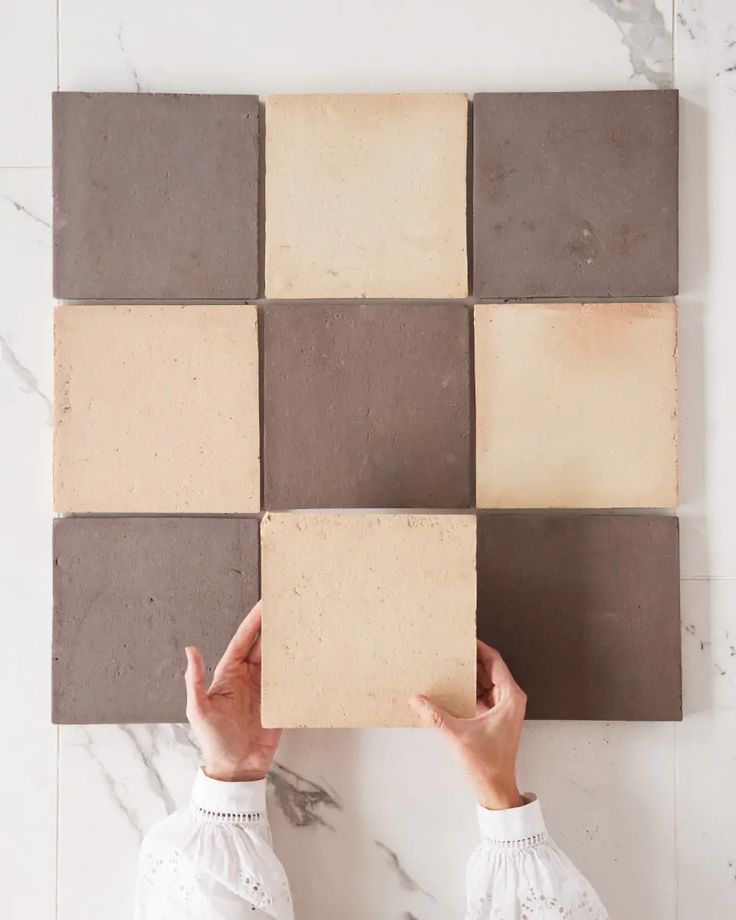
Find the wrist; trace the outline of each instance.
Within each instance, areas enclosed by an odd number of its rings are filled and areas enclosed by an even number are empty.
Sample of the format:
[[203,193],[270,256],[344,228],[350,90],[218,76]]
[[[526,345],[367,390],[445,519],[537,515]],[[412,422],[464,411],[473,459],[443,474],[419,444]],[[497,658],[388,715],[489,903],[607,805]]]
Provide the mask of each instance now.
[[474,785],[477,798],[480,805],[489,810],[503,810],[521,807],[526,803],[518,788],[515,777],[501,778],[493,777],[489,778],[483,777],[475,780]]
[[204,772],[207,777],[214,780],[224,782],[252,782],[265,779],[268,771],[258,770],[247,766],[223,763],[210,762],[203,765]]

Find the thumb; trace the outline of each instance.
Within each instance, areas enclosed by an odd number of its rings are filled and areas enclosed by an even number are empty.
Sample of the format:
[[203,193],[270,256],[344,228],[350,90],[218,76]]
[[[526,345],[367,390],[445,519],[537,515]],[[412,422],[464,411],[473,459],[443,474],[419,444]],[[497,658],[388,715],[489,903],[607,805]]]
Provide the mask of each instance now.
[[185,679],[187,702],[187,713],[188,719],[192,713],[201,713],[207,700],[207,695],[204,684],[205,672],[204,663],[199,649],[195,647],[186,647],[187,668],[185,674]]
[[421,695],[411,697],[408,705],[417,716],[422,727],[435,728],[444,734],[454,735],[456,719],[440,706],[428,697]]

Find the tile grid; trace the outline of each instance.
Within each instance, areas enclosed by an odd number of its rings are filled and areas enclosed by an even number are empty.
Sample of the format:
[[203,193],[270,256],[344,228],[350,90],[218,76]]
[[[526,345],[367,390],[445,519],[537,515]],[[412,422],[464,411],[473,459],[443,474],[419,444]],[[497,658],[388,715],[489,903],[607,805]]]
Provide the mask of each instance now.
[[[468,319],[472,322],[472,314],[475,305],[479,302],[476,298],[468,297],[462,302],[469,313]],[[259,308],[259,312],[262,318],[265,308],[272,302],[267,300],[258,300]],[[356,303],[351,300],[332,301],[334,305],[345,304],[349,305]],[[474,418],[471,424],[471,441],[474,440],[475,432]],[[469,201],[468,212],[469,218],[473,211],[472,205]],[[261,384],[260,395],[261,405],[262,403],[264,390]],[[263,369],[261,360],[260,374],[262,382],[263,376]],[[472,257],[469,246],[468,258],[469,262]],[[261,479],[263,476],[264,465],[261,464]],[[259,337],[262,336],[261,327],[259,323]],[[471,502],[471,510],[475,509],[475,504]],[[475,463],[470,465],[475,473]],[[261,229],[260,238],[263,239],[263,232]],[[584,514],[586,509],[580,509]],[[118,302],[125,303],[125,301],[118,300]],[[181,303],[182,299],[175,301]],[[475,343],[474,337],[470,338]],[[262,405],[260,411],[262,414]],[[456,305],[460,306],[460,302]]]

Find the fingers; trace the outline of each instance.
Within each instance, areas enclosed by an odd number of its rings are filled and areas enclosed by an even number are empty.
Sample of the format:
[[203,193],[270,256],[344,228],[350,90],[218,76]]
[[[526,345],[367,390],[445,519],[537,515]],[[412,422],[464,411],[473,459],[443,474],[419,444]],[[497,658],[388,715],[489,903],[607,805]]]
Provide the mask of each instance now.
[[418,694],[409,700],[409,706],[417,716],[422,727],[435,728],[445,735],[455,735],[458,720],[429,698]]
[[185,674],[185,680],[187,701],[186,710],[187,717],[191,722],[193,716],[202,712],[208,699],[205,687],[205,668],[201,654],[197,647],[186,647],[187,668]]
[[521,704],[526,702],[526,696],[515,680],[508,667],[499,652],[495,649],[478,640],[477,645],[478,671],[478,682],[482,687],[488,684],[490,690],[488,697],[494,705],[505,700],[517,701]]
[[261,651],[262,643],[260,633],[247,657],[247,661],[256,664],[261,664],[262,656]]
[[256,642],[261,626],[262,603],[260,599],[241,623],[231,640],[217,667],[217,671],[221,670],[224,666],[245,661],[249,656]]
[[478,640],[477,645],[478,670],[479,674],[478,681],[485,686],[487,679],[493,687],[501,690],[508,689],[519,689],[508,667],[499,652],[495,649]]

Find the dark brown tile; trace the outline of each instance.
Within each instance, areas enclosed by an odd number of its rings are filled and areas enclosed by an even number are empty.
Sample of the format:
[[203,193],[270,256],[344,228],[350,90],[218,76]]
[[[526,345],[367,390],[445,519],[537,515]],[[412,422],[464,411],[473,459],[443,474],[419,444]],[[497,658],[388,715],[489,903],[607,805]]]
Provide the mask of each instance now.
[[478,637],[499,649],[528,697],[527,717],[538,719],[644,720],[679,720],[682,716],[679,598],[678,520],[673,517],[614,515],[510,515],[480,514],[478,520]]
[[209,669],[217,663],[237,625],[259,597],[259,521],[255,518],[69,518],[54,522],[53,722],[58,723],[97,723],[180,722],[185,720],[184,646],[198,645]]
[[266,508],[342,507],[463,508],[471,504],[469,314],[462,305],[419,304],[329,306],[299,304],[266,306],[264,321],[264,491]]
[[258,101],[256,96],[95,93],[55,93],[53,100],[54,296],[69,299],[246,299],[258,295]]
[[474,96],[474,259],[474,296],[491,298],[667,296],[677,292],[678,95],[676,90],[566,93],[481,93]]

